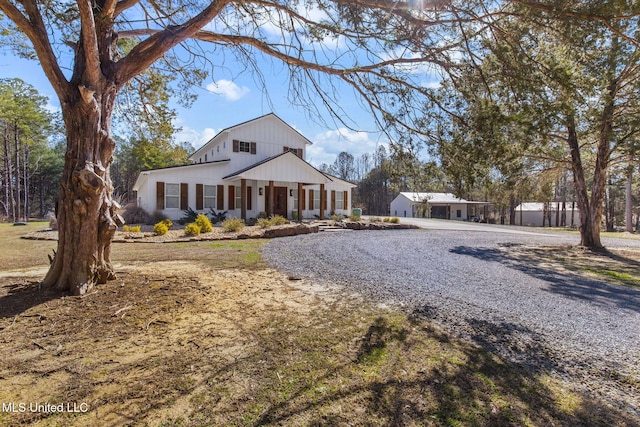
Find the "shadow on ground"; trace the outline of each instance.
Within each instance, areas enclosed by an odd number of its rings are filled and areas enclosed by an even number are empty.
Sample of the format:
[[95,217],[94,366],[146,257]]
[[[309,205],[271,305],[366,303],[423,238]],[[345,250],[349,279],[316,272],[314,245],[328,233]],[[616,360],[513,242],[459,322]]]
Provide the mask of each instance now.
[[[0,402],[18,402],[28,398],[44,401],[89,403],[89,413],[0,413],[0,425],[29,425],[40,422],[49,425],[161,425],[165,427],[216,425],[261,426],[297,425],[320,426],[376,425],[495,426],[548,425],[585,426],[637,426],[640,419],[601,400],[564,388],[538,368],[520,369],[476,345],[451,337],[424,318],[432,314],[428,306],[410,316],[373,307],[344,295],[312,304],[286,305],[302,295],[298,290],[275,283],[271,274],[252,271],[243,275],[236,269],[236,282],[205,283],[185,273],[121,274],[121,280],[100,286],[87,298],[59,298],[4,312],[0,340],[4,352],[0,365]],[[512,341],[514,334],[532,334],[516,328],[469,321],[487,347]],[[515,352],[545,354],[545,345],[534,340]],[[247,279],[263,273],[266,281],[250,284]],[[284,286],[279,293],[274,293],[275,286]],[[20,313],[16,322],[10,318]]]
[[[585,301],[598,305],[611,306],[616,308],[640,312],[640,289],[629,286],[625,283],[618,284],[615,280],[615,272],[628,271],[633,274],[625,273],[631,278],[626,280],[633,283],[636,277],[640,277],[640,264],[635,260],[609,252],[601,253],[577,253],[569,248],[539,248],[516,245],[505,245],[498,248],[485,248],[458,246],[450,251],[455,254],[471,256],[478,259],[502,264],[549,283],[548,291],[573,299]],[[589,272],[602,274],[611,273],[611,280],[589,278],[584,275]]]

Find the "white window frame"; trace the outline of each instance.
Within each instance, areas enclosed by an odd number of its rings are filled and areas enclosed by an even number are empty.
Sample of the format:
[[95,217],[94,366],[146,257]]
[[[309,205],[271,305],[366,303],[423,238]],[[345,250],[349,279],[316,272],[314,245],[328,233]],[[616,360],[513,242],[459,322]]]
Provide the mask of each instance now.
[[251,146],[250,142],[244,141],[239,141],[238,147],[238,151],[240,152],[249,153],[251,152]]
[[314,210],[320,210],[321,208],[320,200],[321,198],[321,191],[319,190],[314,190],[313,196],[314,194],[313,206]]
[[[204,185],[203,192],[203,206],[205,209],[210,208],[217,209],[217,185]],[[208,190],[212,191],[212,195],[208,195]]]
[[165,209],[180,209],[180,189],[181,185],[178,183],[165,183],[165,196],[164,200],[165,204]]
[[235,209],[241,209],[242,205],[242,197],[241,188],[240,186],[236,186],[235,189]]
[[344,202],[344,191],[336,191],[335,204],[335,209],[338,210],[343,210],[345,209]]

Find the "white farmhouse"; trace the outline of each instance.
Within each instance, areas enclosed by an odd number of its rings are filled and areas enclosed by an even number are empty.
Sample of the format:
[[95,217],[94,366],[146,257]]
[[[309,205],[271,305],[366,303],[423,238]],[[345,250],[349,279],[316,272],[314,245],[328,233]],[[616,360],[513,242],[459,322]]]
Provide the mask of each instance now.
[[474,202],[459,198],[450,193],[403,192],[402,192],[390,203],[390,214],[394,216],[403,217],[417,217],[461,220],[466,221],[469,217],[469,206],[489,205],[487,202]]
[[304,161],[310,141],[274,114],[268,114],[249,121],[224,129],[190,156],[190,165],[142,171],[132,189],[137,192],[137,205],[149,213],[158,212],[173,220],[181,218],[185,209],[190,208],[198,212],[207,213],[212,209],[218,212],[227,211],[227,216],[245,219],[258,217],[263,212],[269,215],[279,215],[289,218],[326,218],[333,214],[349,215],[351,206],[351,189],[356,185],[323,173]]

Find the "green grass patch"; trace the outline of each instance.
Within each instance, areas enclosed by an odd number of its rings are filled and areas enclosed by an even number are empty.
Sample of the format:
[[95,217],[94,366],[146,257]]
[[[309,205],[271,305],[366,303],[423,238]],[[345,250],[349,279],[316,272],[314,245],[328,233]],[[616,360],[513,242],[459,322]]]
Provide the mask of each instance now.
[[636,287],[640,287],[640,276],[624,272],[602,269],[586,268],[585,270],[596,275],[604,277],[611,280],[608,281],[629,286]]

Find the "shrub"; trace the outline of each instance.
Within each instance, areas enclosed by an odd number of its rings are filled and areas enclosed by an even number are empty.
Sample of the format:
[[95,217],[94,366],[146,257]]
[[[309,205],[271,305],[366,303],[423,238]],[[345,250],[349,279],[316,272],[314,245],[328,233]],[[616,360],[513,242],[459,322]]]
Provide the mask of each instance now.
[[168,232],[169,228],[167,226],[164,222],[160,222],[155,224],[153,230],[156,235],[164,235]]
[[383,222],[383,219],[379,217],[372,217],[374,218],[370,218],[370,222]]
[[335,214],[330,217],[330,219],[333,221],[341,222],[344,218],[344,216],[339,214]]
[[283,225],[288,223],[288,220],[282,216],[280,215],[275,215],[270,218],[270,224],[275,226],[278,225]]
[[271,223],[269,219],[265,218],[259,218],[257,221],[257,225],[261,228],[265,229],[271,226]]
[[398,224],[400,221],[398,217],[397,216],[393,216],[395,217],[390,218],[389,222],[391,223]]
[[167,218],[161,221],[161,222],[165,224],[169,230],[173,225],[173,222],[169,219]]
[[134,226],[124,225],[122,229],[123,232],[141,232],[141,226]]
[[361,220],[361,217],[362,216],[353,214],[349,216],[349,219],[352,221],[356,222]]
[[390,218],[389,217],[385,217],[383,220],[383,222],[387,222],[386,223],[390,222]]
[[237,231],[243,228],[244,227],[244,223],[241,219],[233,218],[232,219],[228,219],[223,222],[222,225],[223,229],[228,232],[232,232]]
[[184,230],[185,235],[190,236],[198,236],[201,232],[201,228],[198,224],[194,222],[187,225]]
[[152,221],[151,216],[143,209],[132,204],[127,204],[123,209],[121,214],[124,219],[126,223],[133,224],[147,224]]
[[212,223],[215,224],[221,222],[223,222],[226,218],[227,211],[221,212],[217,212],[212,208],[210,208],[209,213],[210,214]]
[[[144,223],[149,224],[155,224],[164,220],[168,218],[159,211],[154,211],[153,215],[148,219],[150,220]],[[132,223],[134,223],[130,221],[126,222]]]
[[184,216],[177,221],[181,224],[185,224],[190,223],[195,221],[198,215],[199,214],[192,209],[192,208],[188,207],[187,209],[183,211],[184,215]]
[[194,222],[200,227],[200,231],[203,233],[207,233],[212,231],[213,229],[211,222],[207,216],[203,214],[199,214]]

